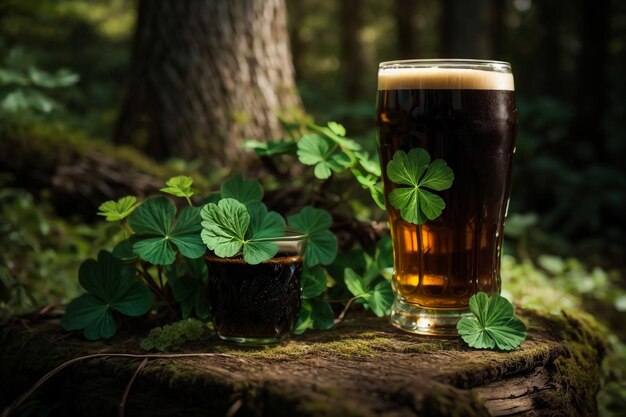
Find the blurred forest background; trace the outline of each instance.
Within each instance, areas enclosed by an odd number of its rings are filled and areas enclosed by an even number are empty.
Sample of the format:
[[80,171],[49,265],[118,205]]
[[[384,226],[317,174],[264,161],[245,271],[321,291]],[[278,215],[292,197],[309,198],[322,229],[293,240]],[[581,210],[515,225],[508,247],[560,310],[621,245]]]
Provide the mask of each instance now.
[[[626,308],[625,239],[626,75],[626,2],[615,0],[541,0],[417,0],[267,1],[274,9],[246,16],[247,27],[237,23],[237,14],[201,13],[168,1],[97,0],[1,0],[0,11],[0,312],[22,313],[71,298],[77,293],[76,270],[82,259],[95,255],[95,248],[112,244],[117,230],[95,219],[95,209],[103,200],[132,193],[146,194],[160,187],[160,180],[176,174],[193,175],[201,190],[217,189],[220,180],[244,160],[249,175],[262,168],[249,157],[234,152],[244,139],[274,139],[282,130],[277,118],[252,93],[247,111],[225,110],[231,99],[220,92],[239,90],[237,77],[229,78],[228,71],[253,63],[237,56],[239,46],[227,42],[238,30],[258,32],[260,45],[280,58],[268,63],[265,75],[273,86],[294,76],[297,87],[270,99],[284,103],[283,124],[312,120],[322,124],[332,120],[345,124],[348,134],[375,152],[375,103],[377,66],[380,61],[410,58],[486,58],[511,62],[515,78],[520,120],[503,273],[505,291],[523,303],[550,308],[586,308],[611,329],[615,349],[625,351],[626,330],[621,319]],[[612,399],[603,403],[607,413],[626,402],[625,368],[608,364],[613,373]],[[205,50],[214,54],[194,61],[192,52]],[[367,209],[366,214],[375,220],[383,219],[384,213]],[[180,51],[179,57],[161,65],[171,50]],[[182,82],[193,97],[176,95]],[[214,46],[204,44],[221,32]],[[286,12],[287,28],[280,26]],[[224,85],[211,84],[218,77]]]

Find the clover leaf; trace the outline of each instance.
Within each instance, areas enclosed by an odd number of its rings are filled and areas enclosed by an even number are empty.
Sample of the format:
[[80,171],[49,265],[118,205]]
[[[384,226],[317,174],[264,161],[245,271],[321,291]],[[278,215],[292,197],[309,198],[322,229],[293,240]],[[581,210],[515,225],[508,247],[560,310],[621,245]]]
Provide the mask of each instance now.
[[269,212],[263,203],[256,201],[251,201],[247,207],[237,200],[230,198],[221,199],[217,204],[209,203],[201,210],[202,224],[201,239],[218,257],[231,257],[243,251],[244,262],[251,264],[257,264],[273,257],[279,251],[275,241],[284,235],[285,225],[284,219],[277,212]]
[[[369,308],[379,317],[389,314],[392,305],[394,300],[394,296],[391,287],[390,281],[386,279],[376,279],[380,276],[375,262],[367,256],[368,267],[362,276],[358,275],[352,268],[345,268],[344,273],[344,281],[349,290],[354,296],[362,299],[365,306]],[[375,285],[372,284],[377,281]]]
[[245,205],[234,199],[230,198],[225,198],[216,203],[210,203],[204,206],[201,211],[202,227],[201,238],[208,248],[212,250],[218,257],[231,257],[240,252],[244,241],[246,232],[250,223],[250,216]]
[[102,338],[108,339],[116,333],[117,325],[112,311],[116,311],[128,316],[139,316],[145,314],[150,308],[152,304],[152,294],[149,288],[137,280],[133,269],[123,267],[123,263],[107,251],[100,251],[97,260],[89,259],[82,263],[79,270],[79,283],[88,292],[75,299],[69,304],[61,322],[62,327],[66,330],[82,330],[86,338],[90,340],[96,340]]
[[453,173],[444,160],[438,159],[431,162],[430,155],[422,148],[412,148],[407,155],[402,149],[397,151],[387,166],[387,175],[391,181],[397,184],[409,186],[392,189],[388,196],[389,201],[395,208],[399,209],[402,217],[405,221],[415,224],[422,224],[429,220],[433,220],[440,216],[446,204],[442,198],[426,189],[440,191],[450,188],[454,179]]
[[170,179],[166,182],[167,187],[161,188],[160,191],[179,197],[184,197],[188,202],[191,206],[190,196],[191,198],[197,191],[192,188],[193,180],[190,176],[177,176]]
[[523,322],[514,315],[514,307],[507,299],[497,294],[489,298],[485,292],[479,292],[470,298],[469,303],[470,310],[474,314],[474,318],[461,318],[457,324],[457,331],[464,341],[471,347],[481,349],[492,349],[497,346],[500,350],[512,350],[519,346],[527,337],[527,329]]
[[253,202],[248,205],[247,209],[250,215],[251,221],[246,236],[243,252],[245,262],[251,264],[256,264],[272,258],[278,251],[278,246],[274,241],[284,236],[285,230],[285,221],[281,215],[273,211],[269,212],[264,204],[260,202]]
[[164,197],[157,197],[146,200],[133,214],[128,221],[134,231],[137,240],[132,247],[134,252],[142,259],[154,265],[168,265],[174,262],[177,251],[186,257],[194,259],[203,256],[206,250],[200,237],[201,228],[200,223],[199,209],[191,206],[183,208],[174,223],[176,209],[173,203]]
[[350,159],[346,154],[337,152],[336,151],[337,146],[333,141],[323,136],[316,134],[306,134],[297,142],[297,154],[298,158],[303,164],[314,166],[314,175],[320,179],[325,179],[329,178],[332,172],[341,172],[351,165]]
[[311,328],[321,330],[326,330],[331,328],[334,323],[334,314],[332,308],[328,302],[320,299],[303,299],[298,319],[293,333],[300,334],[302,333],[307,329]]
[[327,278],[326,271],[320,265],[312,267],[304,267],[301,278],[302,298],[307,299],[317,297],[326,289],[327,283]]
[[99,212],[97,214],[101,216],[104,216],[106,221],[121,221],[130,215],[139,205],[137,202],[137,198],[133,196],[125,196],[116,201],[112,200],[103,203],[98,207]]
[[333,262],[337,254],[338,247],[337,238],[329,229],[332,223],[332,218],[330,214],[324,210],[306,206],[299,212],[288,217],[288,223],[289,227],[302,233],[308,236],[308,240],[305,252],[305,264],[310,267],[320,264],[327,265]]
[[245,205],[251,202],[257,201],[261,201],[264,193],[262,187],[258,181],[244,179],[242,175],[238,174],[231,177],[226,181],[224,183],[221,188],[221,197],[234,199]]
[[183,319],[188,319],[193,311],[199,319],[206,319],[209,315],[209,306],[206,288],[206,283],[208,275],[208,269],[203,258],[196,259],[187,259],[177,267],[171,266],[166,273],[167,278],[175,299],[180,305]]

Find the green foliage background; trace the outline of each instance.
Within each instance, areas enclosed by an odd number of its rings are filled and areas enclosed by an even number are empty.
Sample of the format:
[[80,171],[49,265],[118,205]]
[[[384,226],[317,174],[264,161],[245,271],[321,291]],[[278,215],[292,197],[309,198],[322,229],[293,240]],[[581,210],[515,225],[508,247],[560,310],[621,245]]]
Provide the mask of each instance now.
[[[626,155],[626,81],[626,3],[613,0],[609,44],[607,99],[601,128],[605,152],[600,155],[592,150],[596,137],[582,136],[571,128],[576,120],[576,61],[581,43],[579,28],[583,20],[578,1],[563,9],[555,23],[557,61],[562,63],[556,78],[561,87],[549,93],[545,89],[546,69],[538,54],[545,30],[536,2],[506,1],[502,56],[493,57],[511,62],[515,73],[520,121],[503,269],[504,293],[525,306],[554,310],[563,308],[586,309],[604,323],[610,331],[613,351],[607,363],[607,384],[600,397],[602,415],[620,415],[626,396],[626,329],[621,318],[626,310],[625,282],[626,232],[625,203],[626,175],[622,166]],[[106,141],[110,139],[127,80],[136,2],[131,0],[4,0],[0,6],[0,132],[10,126],[38,125],[40,129],[74,131],[91,138]],[[375,156],[375,129],[374,118],[377,62],[400,57],[395,31],[394,2],[362,1],[363,25],[359,33],[363,56],[361,71],[356,74],[345,71],[339,39],[343,35],[338,2],[288,0],[291,41],[299,45],[294,56],[299,88],[308,112],[318,121],[338,120],[365,149]],[[81,218],[60,218],[47,202],[47,194],[33,196],[24,190],[2,187],[0,191],[0,313],[25,313],[49,304],[64,303],[78,294],[77,271],[81,260],[95,256],[97,247],[113,248],[120,238],[116,228],[99,222],[86,225]],[[440,35],[437,27],[442,11],[435,1],[422,1],[416,21],[420,59],[440,55]],[[361,218],[381,215],[357,198],[351,204]],[[345,92],[348,79],[357,77],[360,87],[357,95],[348,99]]]

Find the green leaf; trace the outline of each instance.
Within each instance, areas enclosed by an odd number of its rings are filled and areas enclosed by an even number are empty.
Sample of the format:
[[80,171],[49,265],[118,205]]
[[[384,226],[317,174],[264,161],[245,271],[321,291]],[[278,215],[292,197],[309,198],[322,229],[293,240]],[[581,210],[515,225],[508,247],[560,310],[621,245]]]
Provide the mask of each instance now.
[[174,299],[180,303],[182,315],[183,319],[187,319],[193,312],[199,319],[206,319],[209,315],[209,304],[207,294],[207,285],[208,269],[203,258],[196,259],[186,259],[185,263],[180,265],[180,268],[170,267],[166,273],[167,278],[173,293]]
[[511,350],[516,348],[526,339],[527,329],[523,322],[514,316],[514,307],[507,299],[499,295],[493,295],[490,299],[485,292],[479,292],[471,297],[469,303],[470,309],[475,318],[461,318],[457,324],[457,332],[470,347],[482,349],[488,348],[492,349],[497,346],[500,350]]
[[318,265],[313,267],[305,267],[302,273],[301,280],[302,294],[302,298],[307,299],[316,297],[323,293],[327,285],[327,277],[325,269]]
[[230,198],[223,198],[218,204],[210,203],[204,206],[201,211],[201,216],[203,220],[201,224],[203,229],[201,233],[202,240],[218,257],[231,257],[240,252],[245,241],[245,235],[250,223],[250,216],[245,205],[234,199]]
[[238,174],[231,177],[225,182],[223,184],[221,188],[221,197],[224,199],[229,198],[234,199],[245,205],[255,201],[261,201],[264,193],[262,187],[258,181],[244,179],[242,175]]
[[365,171],[377,177],[381,177],[381,167],[378,159],[370,159],[368,152],[357,152],[356,155],[360,165],[365,169]]
[[308,240],[305,252],[305,264],[310,267],[320,264],[327,265],[333,262],[337,254],[338,245],[336,237],[329,229],[332,223],[332,218],[330,214],[324,210],[306,206],[299,212],[288,217],[288,223],[289,227],[302,233],[308,236]]
[[346,130],[344,126],[338,123],[332,121],[327,123],[327,125],[330,130],[335,134],[339,136],[344,137],[346,134]]
[[127,316],[137,316],[145,314],[150,308],[152,304],[152,293],[146,286],[138,281],[134,269],[124,268],[122,263],[109,252],[101,251],[97,260],[89,259],[83,262],[79,270],[79,283],[88,292],[71,301],[61,321],[62,327],[67,330],[83,330],[84,336],[91,340],[102,338],[110,338],[115,334],[116,324],[112,312],[116,311]]
[[197,258],[204,255],[206,250],[200,237],[201,228],[200,224],[199,209],[191,206],[183,208],[176,223],[173,225],[176,209],[173,203],[164,197],[157,197],[146,200],[130,217],[129,223],[135,232],[137,241],[133,245],[133,251],[142,259],[155,265],[168,265],[174,262],[177,251],[188,258]]
[[325,137],[315,134],[306,134],[300,139],[297,144],[298,149],[297,154],[299,159],[303,164],[315,166],[314,171],[315,176],[320,179],[324,179],[329,178],[332,172],[341,172],[351,165],[350,158],[343,153],[335,152],[336,146],[332,141]]
[[196,193],[196,190],[192,188],[193,180],[191,177],[185,176],[177,176],[169,179],[166,183],[167,187],[161,188],[160,191],[179,197],[183,197],[190,201],[189,199]]
[[332,328],[334,321],[334,314],[331,307],[329,303],[325,301],[316,299],[306,300],[304,301],[310,301],[312,309],[311,318],[313,322],[313,328],[320,330],[326,330]]
[[349,290],[354,296],[359,297],[363,296],[367,293],[367,289],[364,285],[362,278],[351,268],[345,268],[344,273],[344,281]]
[[450,188],[454,179],[453,172],[442,159],[438,159],[431,163],[429,154],[422,148],[412,148],[407,155],[403,150],[397,151],[387,166],[387,174],[390,180],[399,185],[409,186],[392,189],[388,196],[390,204],[399,210],[402,217],[405,221],[415,224],[422,224],[429,220],[433,220],[439,217],[445,207],[445,203],[442,198],[426,190],[426,188],[437,191],[441,191]]
[[246,234],[246,239],[243,243],[243,253],[245,262],[249,264],[257,264],[272,258],[278,251],[278,245],[272,241],[284,236],[285,230],[285,222],[282,216],[275,212],[269,212],[264,204],[260,202],[252,202],[246,207],[250,216],[250,223],[249,228]]
[[127,239],[120,242],[113,248],[112,254],[117,258],[124,261],[132,260],[137,258],[137,254],[133,250],[133,246],[138,240],[136,236],[132,236]]
[[137,202],[137,198],[133,196],[125,196],[116,201],[113,200],[107,201],[101,204],[98,209],[99,211],[97,214],[105,217],[106,221],[119,221],[124,219],[130,215],[139,205]]
[[298,317],[298,319],[294,327],[293,333],[297,335],[304,333],[308,329],[313,328],[313,319],[312,315],[313,307],[310,301],[305,299],[306,300],[302,300]]
[[372,290],[368,292],[369,297],[367,297],[367,304],[370,308],[379,318],[389,314],[395,298],[392,290],[390,281],[386,280],[381,280],[376,284]]
[[263,157],[269,157],[284,154],[295,154],[297,149],[297,141],[282,141],[274,142],[272,141],[264,142],[253,140],[247,140],[244,144],[244,148],[249,149],[253,149],[258,156]]

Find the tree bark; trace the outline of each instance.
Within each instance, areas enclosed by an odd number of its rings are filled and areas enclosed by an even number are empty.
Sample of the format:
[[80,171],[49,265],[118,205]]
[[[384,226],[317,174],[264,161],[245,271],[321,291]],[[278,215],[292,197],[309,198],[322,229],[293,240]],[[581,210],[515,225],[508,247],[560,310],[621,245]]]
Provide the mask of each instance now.
[[[520,348],[510,352],[468,349],[461,341],[418,337],[395,331],[385,320],[351,313],[349,318],[330,331],[308,331],[285,345],[265,348],[231,346],[214,338],[186,346],[185,353],[204,353],[207,357],[150,359],[134,383],[126,403],[127,415],[242,416],[365,417],[466,416],[588,416],[596,413],[595,396],[600,386],[604,344],[598,325],[590,319],[569,314],[543,315],[530,311],[521,311],[521,318],[529,324],[529,338]],[[66,360],[85,354],[120,352],[141,354],[137,334],[121,333],[110,341],[92,342],[62,334],[56,322],[39,324],[22,322],[0,329],[0,407],[5,406],[47,372]],[[57,405],[52,415],[116,416],[125,388],[142,359],[108,358],[79,363],[56,375],[34,394],[43,406]]]
[[608,157],[605,142],[605,132],[604,125],[606,109],[608,108],[607,86],[607,74],[608,48],[610,29],[610,0],[583,0],[582,4],[581,51],[578,57],[576,92],[576,112],[571,132],[571,137],[579,141],[588,141],[593,144],[595,158],[602,160]]
[[419,57],[419,52],[417,34],[415,23],[416,12],[419,6],[419,0],[395,0],[394,5],[394,11],[396,26],[396,31],[399,59],[414,59]]
[[489,18],[493,13],[491,9],[493,5],[490,0],[477,0],[473,1],[459,0],[444,0],[440,23],[441,39],[440,51],[444,58],[489,59],[493,59],[493,40],[490,35],[489,24]]
[[122,107],[115,137],[117,143],[133,144],[157,159],[172,157],[205,159],[214,162],[217,167],[237,167],[245,163],[240,145],[244,139],[267,139],[280,137],[282,131],[277,115],[302,106],[295,84],[286,21],[285,0],[194,0],[180,1],[158,0],[140,0],[133,48],[132,71],[125,101]]
[[344,96],[347,101],[353,102],[363,97],[362,82],[362,73],[365,66],[362,47],[360,38],[360,34],[363,24],[363,0],[342,0],[340,3],[340,19],[339,24],[341,28],[341,61],[343,69],[344,87]]

